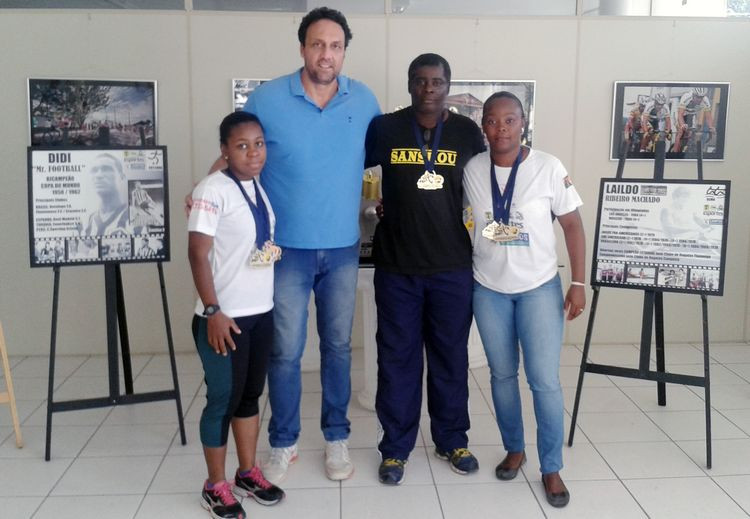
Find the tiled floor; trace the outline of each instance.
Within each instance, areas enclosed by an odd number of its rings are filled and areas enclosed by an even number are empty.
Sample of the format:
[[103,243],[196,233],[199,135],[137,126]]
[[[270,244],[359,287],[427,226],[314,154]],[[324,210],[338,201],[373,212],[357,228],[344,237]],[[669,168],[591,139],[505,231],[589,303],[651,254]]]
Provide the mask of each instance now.
[[[320,386],[315,373],[305,373],[299,462],[293,465],[284,486],[289,497],[278,506],[266,508],[249,501],[245,503],[250,518],[358,519],[363,518],[458,519],[562,517],[621,518],[750,518],[750,344],[716,344],[712,346],[713,469],[706,468],[703,392],[700,388],[667,385],[668,407],[656,406],[656,388],[649,382],[586,374],[574,447],[564,447],[564,476],[573,496],[569,507],[557,511],[546,504],[540,482],[530,392],[523,388],[528,462],[515,482],[500,482],[494,478],[494,467],[503,454],[491,404],[487,367],[472,370],[470,381],[470,446],[482,465],[478,474],[463,477],[450,472],[446,463],[433,457],[428,417],[424,414],[419,442],[411,457],[403,486],[386,488],[377,482],[376,417],[352,399],[350,448],[357,470],[351,479],[342,483],[328,481],[323,472],[323,442],[319,429]],[[8,406],[0,406],[0,515],[1,519],[50,518],[208,518],[197,502],[205,471],[197,430],[204,392],[199,361],[195,355],[181,354],[177,360],[189,443],[180,446],[174,401],[53,414],[52,461],[43,461],[46,416],[47,358],[15,357],[10,358],[26,447],[16,449]],[[55,383],[56,400],[106,395],[107,389],[105,357],[58,357]],[[170,379],[166,355],[138,355],[133,357],[136,392],[169,389]],[[702,354],[699,345],[671,344],[667,348],[667,370],[687,374],[702,374]],[[581,354],[580,346],[564,346],[561,377],[565,395],[567,439]],[[627,366],[637,365],[638,350],[634,344],[592,346],[591,361]],[[355,392],[363,387],[362,351],[355,351],[353,385]],[[263,397],[263,426],[270,412]],[[259,449],[267,452],[268,442],[264,432]]]

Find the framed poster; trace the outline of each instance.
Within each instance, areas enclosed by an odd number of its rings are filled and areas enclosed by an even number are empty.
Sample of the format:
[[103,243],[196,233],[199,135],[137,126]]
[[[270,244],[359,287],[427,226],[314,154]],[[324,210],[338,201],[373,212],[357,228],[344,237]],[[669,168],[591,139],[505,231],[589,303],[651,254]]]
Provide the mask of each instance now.
[[451,110],[471,118],[481,127],[482,112],[483,104],[492,93],[502,91],[509,91],[518,97],[522,102],[526,118],[526,125],[524,129],[523,144],[532,146],[534,126],[535,80],[451,80],[449,94],[446,100],[446,104]]
[[234,112],[241,111],[244,107],[250,93],[261,84],[269,80],[266,79],[232,79],[232,88],[233,110]]
[[627,146],[627,159],[654,159],[654,144],[659,140],[666,141],[666,159],[681,160],[696,160],[698,148],[702,149],[704,160],[723,160],[726,135],[727,106],[729,95],[729,83],[673,82],[615,82],[610,145],[610,160],[618,160],[621,146]]
[[28,147],[28,206],[30,253],[30,263],[32,267],[113,262],[169,261],[169,235],[167,165],[166,147],[156,147],[132,149],[112,148],[104,149],[37,147]]
[[592,285],[723,295],[730,187],[730,181],[651,180],[643,179],[601,179],[591,277]]
[[31,146],[100,147],[154,146],[156,142],[157,114],[156,81],[132,81],[77,79],[45,79],[28,78],[28,95],[30,142]]

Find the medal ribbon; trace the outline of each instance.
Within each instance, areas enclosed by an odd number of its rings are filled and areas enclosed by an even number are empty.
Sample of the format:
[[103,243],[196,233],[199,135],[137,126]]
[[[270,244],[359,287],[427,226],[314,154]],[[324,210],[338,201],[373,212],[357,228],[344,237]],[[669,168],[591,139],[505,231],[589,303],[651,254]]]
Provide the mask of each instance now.
[[509,224],[510,210],[517,172],[520,165],[523,154],[523,148],[521,147],[512,167],[504,192],[501,195],[496,177],[494,163],[490,156],[490,171],[491,187],[493,207],[493,217],[496,222],[500,223]]
[[256,203],[253,203],[237,176],[228,168],[223,172],[236,183],[247,203],[253,216],[256,233],[256,239],[255,241],[257,249],[261,250],[266,242],[271,240],[270,225],[270,219],[268,210],[264,200],[259,190],[257,179],[253,179],[253,184],[255,189]]
[[437,123],[435,134],[429,159],[427,155],[426,145],[415,118],[411,119],[414,134],[425,164],[425,169],[429,172],[435,172],[434,162],[436,160],[438,148],[441,137],[443,125],[442,112]]

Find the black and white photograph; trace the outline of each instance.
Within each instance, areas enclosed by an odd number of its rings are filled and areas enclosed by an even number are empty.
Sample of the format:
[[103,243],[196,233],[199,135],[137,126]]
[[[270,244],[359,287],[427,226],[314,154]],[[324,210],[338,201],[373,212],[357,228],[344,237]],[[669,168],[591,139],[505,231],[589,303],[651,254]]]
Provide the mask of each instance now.
[[679,287],[683,288],[686,287],[687,278],[686,274],[687,269],[685,267],[673,266],[661,266],[658,271],[657,285],[668,287]]
[[599,261],[597,265],[595,277],[594,279],[603,283],[622,283],[624,279],[624,263],[616,263],[605,261]]
[[630,283],[640,285],[654,285],[656,278],[656,267],[651,265],[637,264],[628,264],[624,281]]
[[65,258],[65,243],[63,239],[36,239],[34,249],[35,259],[37,263],[45,263],[58,264],[64,262]]
[[719,290],[720,284],[720,272],[716,269],[708,269],[692,268],[690,271],[690,275],[688,288],[694,290],[706,292],[714,292]]
[[88,147],[105,146],[152,146],[156,144],[157,95],[155,81],[127,81],[113,80],[28,78],[28,94],[30,141],[32,146]]
[[[717,293],[723,289],[723,276],[725,261],[728,220],[730,181],[722,181],[621,179],[601,179],[591,279],[593,284],[616,286],[632,284],[655,284],[660,290],[685,291],[689,289],[688,274],[697,269],[708,269],[716,273],[716,282],[710,292]],[[623,280],[611,275],[614,265],[627,265]]]
[[446,100],[446,105],[453,111],[471,118],[481,127],[482,112],[483,104],[491,94],[501,91],[509,91],[518,97],[523,105],[526,122],[522,139],[522,144],[532,147],[534,128],[535,93],[536,81],[532,80],[451,80],[449,94]]
[[101,249],[102,259],[107,260],[127,259],[132,257],[132,247],[131,238],[128,236],[106,236],[101,238]]
[[129,222],[134,234],[144,234],[158,232],[163,232],[164,224],[164,196],[163,183],[159,180],[131,180],[128,187],[129,195]]
[[624,147],[627,159],[654,159],[656,142],[665,141],[666,160],[696,160],[699,150],[704,160],[723,160],[729,92],[729,83],[686,82],[615,82],[613,108],[610,153],[610,160],[617,160]]
[[232,89],[233,111],[242,111],[251,92],[261,84],[266,81],[269,81],[266,79],[232,79]]
[[67,240],[68,258],[71,262],[96,262],[99,258],[99,249],[98,238],[88,236],[86,237],[72,237]]
[[[138,149],[89,149],[33,148],[28,149],[29,159],[29,222],[30,236],[36,245],[42,240],[68,239],[68,258],[79,263],[84,260],[97,262],[150,259],[169,259],[164,242],[168,242],[168,226],[166,149],[162,147]],[[131,237],[155,233],[162,237],[162,246],[153,249],[159,254],[136,256],[130,243]],[[104,239],[94,255],[91,247],[84,247],[78,241],[70,242],[72,238]],[[32,254],[32,266],[41,266],[49,263],[38,261],[36,254]]]
[[164,240],[163,235],[145,235],[134,238],[134,256],[137,258],[153,259],[163,257],[164,253]]

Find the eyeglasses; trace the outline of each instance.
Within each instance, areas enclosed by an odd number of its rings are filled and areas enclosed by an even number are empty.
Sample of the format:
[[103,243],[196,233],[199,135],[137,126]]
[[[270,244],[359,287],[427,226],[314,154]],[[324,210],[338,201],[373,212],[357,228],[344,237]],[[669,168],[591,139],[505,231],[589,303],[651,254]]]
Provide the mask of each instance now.
[[447,81],[441,78],[431,78],[417,77],[411,79],[411,84],[417,87],[423,88],[429,85],[437,89],[444,87],[447,83]]

